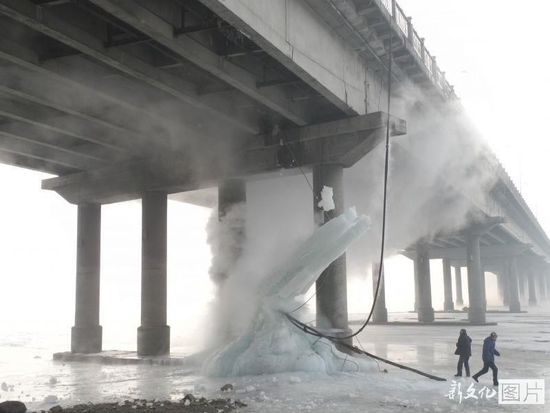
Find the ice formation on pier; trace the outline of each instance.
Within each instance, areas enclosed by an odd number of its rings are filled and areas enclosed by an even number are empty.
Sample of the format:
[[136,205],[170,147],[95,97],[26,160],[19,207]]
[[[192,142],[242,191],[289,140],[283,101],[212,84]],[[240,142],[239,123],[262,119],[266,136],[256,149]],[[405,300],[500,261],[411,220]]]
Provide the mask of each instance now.
[[323,372],[330,373],[338,371],[365,371],[373,368],[373,363],[364,359],[353,359],[337,350],[329,341],[310,336],[289,323],[284,314],[298,308],[304,296],[323,271],[332,262],[346,251],[348,246],[367,231],[370,222],[366,216],[357,216],[355,209],[348,209],[345,213],[318,228],[294,253],[285,263],[270,274],[259,286],[256,293],[257,307],[256,316],[244,334],[213,353],[204,363],[203,370],[206,375],[219,376],[253,375],[294,371]]

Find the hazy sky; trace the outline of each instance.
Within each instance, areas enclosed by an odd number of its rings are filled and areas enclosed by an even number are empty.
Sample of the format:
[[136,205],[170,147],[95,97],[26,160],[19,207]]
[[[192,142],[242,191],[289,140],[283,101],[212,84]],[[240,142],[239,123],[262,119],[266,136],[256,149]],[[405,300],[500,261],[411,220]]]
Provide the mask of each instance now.
[[[413,23],[455,88],[464,105],[512,177],[545,228],[550,231],[550,202],[547,187],[549,173],[550,133],[544,121],[548,116],[547,98],[550,94],[548,43],[548,22],[550,18],[550,2],[543,0],[525,0],[521,2],[501,0],[400,0],[406,14],[413,16]],[[0,207],[0,277],[2,296],[0,300],[0,321],[6,327],[9,321],[18,322],[23,319],[40,323],[55,321],[68,327],[73,323],[75,265],[76,209],[55,194],[40,190],[40,181],[47,175],[0,165],[0,188],[2,192]],[[140,233],[141,229],[139,201],[103,207],[102,243],[102,323],[105,329],[106,347],[109,342],[109,331],[119,330],[133,338],[139,321]],[[204,228],[210,212],[204,208],[169,202],[169,242],[170,324],[186,323],[201,311],[203,304],[213,296],[207,273],[210,256]],[[391,269],[387,268],[388,305],[390,310],[398,308],[402,300],[391,292],[404,286],[391,276]],[[443,299],[439,295],[433,306],[440,307]],[[362,296],[351,296],[352,303],[361,300]],[[407,297],[406,306],[410,308],[413,297]],[[412,266],[410,276],[406,278],[412,288]],[[130,323],[120,323],[121,320],[136,320]],[[435,282],[434,289],[440,289],[440,283]]]
[[420,36],[425,38],[426,46],[437,59],[439,65],[453,85],[464,106],[511,176],[546,231],[550,232],[550,198],[548,191],[550,140],[550,129],[544,126],[543,120],[548,118],[548,99],[550,95],[550,57],[548,53],[550,2],[543,0],[526,0],[519,2],[508,0],[399,0],[400,4],[413,23]]

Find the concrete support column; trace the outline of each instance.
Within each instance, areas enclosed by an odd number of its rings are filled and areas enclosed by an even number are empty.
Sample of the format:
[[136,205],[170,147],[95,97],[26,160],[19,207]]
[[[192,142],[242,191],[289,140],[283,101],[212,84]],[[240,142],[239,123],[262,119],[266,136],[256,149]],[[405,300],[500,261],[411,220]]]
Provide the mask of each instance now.
[[415,258],[413,259],[414,275],[414,292],[415,296],[414,301],[414,312],[418,312],[419,295],[418,286],[418,274],[417,267],[418,269],[417,263],[417,259]]
[[[386,306],[385,297],[385,280],[384,269],[382,268],[380,283],[373,314],[373,321],[376,323],[386,323],[388,320],[388,314]],[[378,276],[380,273],[380,265],[373,262],[372,269],[373,293],[373,298],[376,293],[376,289],[378,281]]]
[[518,270],[518,282],[519,288],[520,300],[526,296],[525,287],[525,272],[523,271],[519,271],[519,268]]
[[509,308],[510,312],[520,312],[521,308],[519,296],[518,284],[518,280],[517,261],[515,257],[511,257],[508,263],[508,270],[506,275],[505,273],[505,277],[507,281],[507,285],[506,283],[509,299]]
[[504,295],[503,278],[503,274],[501,273],[497,274],[496,273],[497,290],[498,296],[503,302],[504,305]]
[[486,281],[485,272],[482,267],[481,274],[481,289],[480,291],[482,295],[482,298],[483,308],[485,312],[487,311],[487,307],[486,290]]
[[167,323],[167,271],[166,267],[167,253],[167,194],[163,192],[146,192],[142,198],[142,272],[141,295],[141,325],[138,329],[137,340],[138,355],[144,356],[165,355],[170,353],[170,329]]
[[423,243],[418,243],[416,249],[416,257],[415,261],[418,285],[417,284],[418,292],[418,310],[417,308],[419,322],[434,322],[434,312],[432,304],[431,292],[430,263],[427,244]]
[[449,259],[443,259],[443,272],[444,294],[444,311],[454,311],[453,295],[452,290],[452,286],[451,265]]
[[485,287],[482,283],[482,271],[480,257],[480,250],[479,235],[470,233],[467,236],[467,257],[468,279],[469,307],[469,321],[474,324],[485,323],[486,319],[486,314],[483,301],[483,294],[481,290]]
[[455,277],[456,301],[456,305],[460,307],[464,305],[463,301],[462,282],[461,271],[461,267],[457,266],[455,268]]
[[529,305],[537,305],[536,283],[536,275],[534,270],[531,268],[528,272],[528,279],[529,301]]
[[501,291],[502,301],[504,306],[509,306],[510,304],[510,281],[509,270],[498,275],[499,287],[500,285]]
[[[348,325],[347,292],[346,258],[344,254],[331,264],[321,275],[316,284],[316,326],[322,330],[334,329],[338,330],[338,334],[346,335],[351,332]],[[343,169],[340,165],[324,164],[315,166],[313,170],[314,205],[314,215],[315,223],[319,226],[340,215],[344,210],[343,177]],[[318,206],[321,196],[321,192],[324,186],[331,187],[333,191],[334,209],[330,211],[325,211]]]
[[538,279],[539,283],[539,297],[541,301],[546,301],[547,299],[546,289],[545,280],[545,275],[543,271],[541,271],[540,270]]
[[101,227],[101,204],[84,204],[78,206],[77,231],[76,289],[75,312],[75,324],[71,331],[71,352],[76,353],[97,353],[102,351],[102,328],[99,323],[100,301],[100,249]]

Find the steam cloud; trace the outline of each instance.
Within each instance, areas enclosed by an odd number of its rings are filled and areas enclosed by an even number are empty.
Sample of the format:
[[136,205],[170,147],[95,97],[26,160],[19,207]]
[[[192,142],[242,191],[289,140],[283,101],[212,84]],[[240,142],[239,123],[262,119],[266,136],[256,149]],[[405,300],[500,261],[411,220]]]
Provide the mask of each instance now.
[[[464,227],[471,216],[472,204],[483,202],[494,178],[489,169],[480,166],[487,148],[470,123],[459,105],[449,104],[443,107],[420,106],[418,92],[412,90],[408,99],[401,99],[394,103],[393,114],[408,121],[408,136],[392,138],[388,200],[386,257],[393,256],[421,239],[429,240],[438,234],[456,231]],[[248,300],[254,300],[254,289],[263,276],[284,259],[293,248],[312,231],[312,194],[302,175],[248,183],[248,205],[246,211],[246,239],[242,253],[235,264],[232,260],[235,256],[223,251],[214,259],[212,270],[215,274],[225,267],[227,276],[220,288],[216,311],[217,326],[223,325],[226,339],[238,335],[253,315],[246,312],[256,307],[246,305]],[[346,207],[356,206],[358,213],[371,217],[372,228],[367,235],[351,246],[347,256],[349,276],[365,276],[371,263],[379,260],[380,247],[384,146],[380,145],[345,173],[344,178]],[[238,205],[237,212],[219,225],[229,228],[241,209]],[[218,230],[218,240],[231,238]],[[211,232],[211,242],[217,237]]]

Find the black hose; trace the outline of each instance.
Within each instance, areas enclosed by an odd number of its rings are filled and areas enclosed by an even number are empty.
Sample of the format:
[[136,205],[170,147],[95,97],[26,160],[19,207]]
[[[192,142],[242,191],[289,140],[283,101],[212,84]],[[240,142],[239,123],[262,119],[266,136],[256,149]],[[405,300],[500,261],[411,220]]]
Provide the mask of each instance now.
[[374,359],[399,368],[410,371],[436,381],[448,381],[445,379],[422,371],[414,368],[403,365],[375,355],[352,345],[336,340],[332,337],[325,335],[316,329],[301,322],[293,317],[289,314],[285,314],[288,320],[294,325],[306,333],[321,338],[325,338],[332,342],[350,350],[356,353],[365,355]]
[[[388,80],[387,118],[386,125],[385,150],[384,177],[383,178],[383,195],[382,218],[381,241],[379,266],[378,267],[378,277],[375,290],[373,296],[373,301],[367,318],[358,330],[346,336],[324,336],[324,338],[341,341],[350,339],[361,333],[368,325],[373,315],[380,288],[384,265],[383,264],[385,252],[386,219],[387,217],[387,193],[389,170],[390,129],[391,90],[392,78],[391,79],[392,61],[392,57],[391,52],[393,47],[392,42],[393,37],[390,32],[389,46],[390,50],[389,59]],[[299,310],[304,304],[296,309]]]

